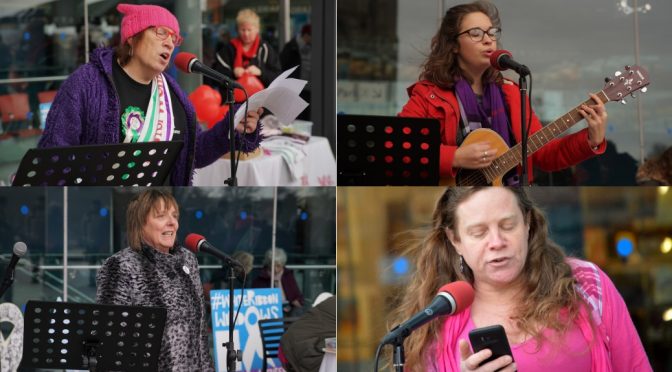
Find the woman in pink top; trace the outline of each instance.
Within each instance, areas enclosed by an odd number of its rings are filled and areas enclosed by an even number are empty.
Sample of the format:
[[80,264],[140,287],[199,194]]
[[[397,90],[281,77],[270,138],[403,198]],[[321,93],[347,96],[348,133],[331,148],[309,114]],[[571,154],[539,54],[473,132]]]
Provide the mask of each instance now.
[[[473,284],[475,294],[473,304],[460,314],[440,318],[417,330],[405,340],[406,371],[565,371],[652,371],[651,367],[623,300],[608,277],[595,264],[566,257],[558,246],[549,239],[545,217],[520,188],[486,187],[482,188],[449,188],[441,197],[434,212],[432,231],[421,243],[409,250],[408,255],[414,259],[416,271],[405,291],[392,325],[400,323],[429,304],[439,288],[445,283],[463,279]],[[480,366],[491,354],[490,349],[473,353],[467,340],[469,330],[497,324],[504,326],[514,359],[505,356]]]

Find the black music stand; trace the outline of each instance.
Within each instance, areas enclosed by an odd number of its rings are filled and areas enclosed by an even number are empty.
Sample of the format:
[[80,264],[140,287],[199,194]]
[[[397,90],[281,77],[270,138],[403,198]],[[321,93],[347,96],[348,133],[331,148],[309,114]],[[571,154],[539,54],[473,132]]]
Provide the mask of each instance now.
[[12,183],[12,186],[159,186],[164,184],[183,145],[183,141],[162,141],[160,142],[151,142],[77,146],[30,149],[23,158]]
[[24,341],[21,368],[74,369],[96,371],[158,371],[158,361],[167,314],[165,308],[34,301],[29,301],[26,306],[24,326]]
[[338,186],[397,185],[439,185],[440,138],[440,122],[435,119],[356,115],[337,115],[337,162],[338,174],[337,182]]

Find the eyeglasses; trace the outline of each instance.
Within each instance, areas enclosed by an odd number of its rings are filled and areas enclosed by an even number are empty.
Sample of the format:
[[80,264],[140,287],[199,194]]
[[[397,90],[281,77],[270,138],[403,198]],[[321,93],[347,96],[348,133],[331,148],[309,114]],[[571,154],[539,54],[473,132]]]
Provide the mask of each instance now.
[[498,40],[501,35],[501,29],[496,27],[492,27],[486,31],[480,28],[472,28],[458,34],[457,37],[461,36],[463,34],[468,34],[472,41],[476,42],[480,42],[484,39],[485,33],[489,36],[492,41]]
[[166,29],[162,27],[154,27],[154,30],[157,37],[161,40],[165,40],[170,36],[174,46],[180,46],[183,40],[183,38],[177,33]]

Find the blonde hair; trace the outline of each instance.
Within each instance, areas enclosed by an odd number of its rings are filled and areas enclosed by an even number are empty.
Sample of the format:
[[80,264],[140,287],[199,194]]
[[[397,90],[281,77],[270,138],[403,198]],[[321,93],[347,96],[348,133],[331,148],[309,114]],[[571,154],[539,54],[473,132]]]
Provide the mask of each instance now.
[[[524,299],[514,310],[513,318],[521,331],[531,335],[539,342],[543,340],[542,330],[547,327],[563,334],[578,316],[583,301],[574,286],[576,281],[561,249],[549,239],[545,217],[530,199],[522,188],[506,188],[516,196],[517,202],[530,227],[528,242],[528,255],[521,275],[524,281]],[[399,324],[429,304],[439,288],[445,283],[462,280],[474,283],[473,272],[465,265],[464,273],[460,268],[460,257],[447,236],[446,230],[450,229],[458,241],[456,214],[457,207],[463,202],[483,188],[448,188],[440,198],[433,213],[431,230],[421,242],[410,247],[403,252],[415,263],[415,271],[409,283],[398,297],[391,324]],[[442,317],[413,332],[405,341],[406,366],[411,366],[409,370],[423,371],[426,360],[436,351],[431,346],[442,341]]]
[[237,25],[239,26],[244,23],[250,23],[254,25],[258,29],[260,29],[260,19],[256,12],[249,8],[245,8],[240,10],[237,15],[236,20]]
[[129,246],[135,250],[140,250],[143,242],[142,235],[143,228],[147,222],[150,212],[157,211],[161,206],[162,200],[164,208],[174,207],[179,215],[179,208],[176,200],[170,192],[157,188],[151,188],[139,194],[129,203],[126,214],[127,220],[127,237]]
[[253,267],[254,256],[251,254],[247,252],[243,251],[237,251],[232,254],[233,258],[240,262],[243,266],[246,274],[248,274],[252,271]]

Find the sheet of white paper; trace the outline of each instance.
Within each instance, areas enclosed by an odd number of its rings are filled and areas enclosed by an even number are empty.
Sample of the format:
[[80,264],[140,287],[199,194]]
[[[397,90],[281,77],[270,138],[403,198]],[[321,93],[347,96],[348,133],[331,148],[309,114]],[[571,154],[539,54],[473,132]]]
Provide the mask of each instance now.
[[[309,104],[298,96],[307,83],[307,81],[287,77],[299,66],[295,66],[279,75],[267,88],[252,95],[248,101],[248,111],[256,111],[259,107],[264,107],[274,113],[282,123],[291,123]],[[242,121],[244,116],[244,104],[236,113],[233,120],[236,124]]]
[[291,75],[292,72],[298,68],[298,65],[283,72],[271,82],[267,88],[271,88],[275,86],[287,78]]

